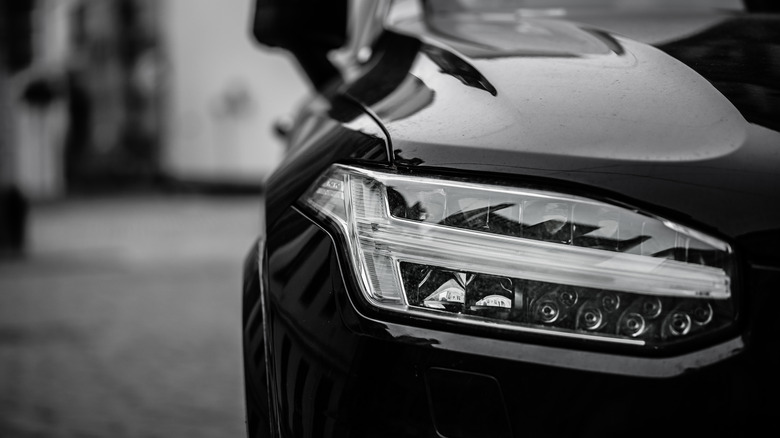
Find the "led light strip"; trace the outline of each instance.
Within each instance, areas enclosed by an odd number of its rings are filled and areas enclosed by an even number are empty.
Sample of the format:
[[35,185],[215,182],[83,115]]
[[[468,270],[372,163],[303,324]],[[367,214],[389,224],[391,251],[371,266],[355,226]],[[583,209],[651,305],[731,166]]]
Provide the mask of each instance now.
[[[406,261],[423,264],[429,263],[433,259],[449,268],[476,271],[488,274],[585,287],[663,296],[678,296],[694,298],[728,299],[730,295],[730,278],[722,269],[661,258],[594,249],[448,227],[436,224],[422,223],[391,217],[386,199],[378,203],[384,207],[370,211],[360,210],[362,182],[353,179],[349,185],[350,197],[355,200],[351,213],[353,230],[362,251],[367,254],[390,257],[395,261]],[[377,175],[368,175],[373,179],[380,180]]]
[[584,287],[666,296],[681,296],[695,298],[726,299],[730,297],[729,278],[722,269],[665,259],[593,249],[446,227],[385,217],[355,219],[356,234],[362,250],[368,254],[389,256],[396,260],[430,265],[432,258],[450,269],[476,271],[487,274]]

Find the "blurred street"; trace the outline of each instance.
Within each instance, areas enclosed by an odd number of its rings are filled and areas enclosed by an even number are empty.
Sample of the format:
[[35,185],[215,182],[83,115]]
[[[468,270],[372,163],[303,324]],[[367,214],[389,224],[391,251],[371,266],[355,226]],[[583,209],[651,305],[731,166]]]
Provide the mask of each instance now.
[[258,196],[222,197],[152,195],[125,195],[117,197],[70,199],[34,204],[30,213],[27,256],[20,260],[0,260],[0,437],[239,437],[245,434],[240,341],[241,262],[257,233],[260,204]]

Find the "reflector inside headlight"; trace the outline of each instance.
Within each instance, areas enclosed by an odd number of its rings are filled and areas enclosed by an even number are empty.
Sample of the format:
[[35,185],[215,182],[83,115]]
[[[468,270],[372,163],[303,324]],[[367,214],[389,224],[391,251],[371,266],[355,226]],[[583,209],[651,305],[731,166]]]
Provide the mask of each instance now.
[[347,242],[350,264],[367,301],[377,307],[458,321],[467,324],[490,325],[513,330],[641,345],[666,344],[721,329],[733,322],[734,314],[730,284],[731,249],[725,242],[672,222],[630,209],[586,198],[551,192],[437,178],[407,176],[346,166],[332,166],[301,199],[320,217],[332,219]]

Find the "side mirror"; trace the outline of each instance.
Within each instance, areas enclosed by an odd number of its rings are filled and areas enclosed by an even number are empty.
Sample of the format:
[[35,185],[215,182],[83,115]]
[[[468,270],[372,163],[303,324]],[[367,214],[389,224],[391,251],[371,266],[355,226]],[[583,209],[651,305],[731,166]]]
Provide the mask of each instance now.
[[327,53],[344,45],[347,39],[347,0],[256,0],[253,27],[253,33],[256,40],[263,45],[285,49],[293,54],[317,91],[323,91],[329,83],[340,77],[339,70],[327,59]]

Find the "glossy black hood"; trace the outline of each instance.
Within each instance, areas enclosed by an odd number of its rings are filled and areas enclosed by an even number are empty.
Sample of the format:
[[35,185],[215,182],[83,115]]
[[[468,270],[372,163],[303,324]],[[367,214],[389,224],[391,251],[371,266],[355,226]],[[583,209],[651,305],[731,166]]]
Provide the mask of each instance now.
[[[409,60],[374,68],[362,81],[375,80],[387,86],[378,76],[390,72],[398,78],[388,94],[367,98],[356,88],[351,95],[371,108],[387,130],[394,152],[394,163],[399,168],[494,173],[571,185],[628,201],[748,246],[766,247],[766,239],[776,239],[780,228],[780,135],[774,122],[780,113],[776,90],[759,90],[754,98],[733,89],[760,75],[779,79],[778,57],[754,47],[758,43],[770,48],[778,45],[776,17],[728,16],[697,18],[695,33],[682,36],[678,29],[665,40],[656,34],[642,42],[595,26],[562,19],[531,19],[498,25],[466,19],[454,24],[406,22],[399,33],[390,33],[376,46],[374,62],[381,64],[383,56]],[[767,41],[747,42],[739,29],[757,30],[764,27]],[[713,50],[714,41],[730,41],[731,50]],[[776,263],[775,255],[763,254],[754,258]],[[604,23],[620,23],[619,17],[612,17]],[[721,74],[715,81],[707,72]],[[723,25],[731,32],[724,37]],[[732,88],[724,93],[723,83]]]

